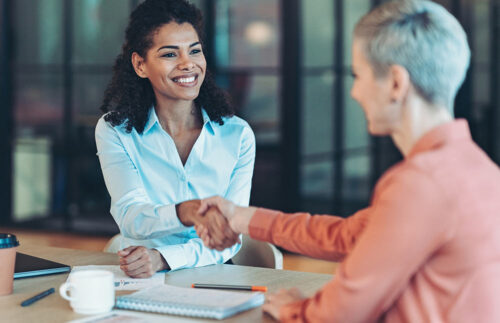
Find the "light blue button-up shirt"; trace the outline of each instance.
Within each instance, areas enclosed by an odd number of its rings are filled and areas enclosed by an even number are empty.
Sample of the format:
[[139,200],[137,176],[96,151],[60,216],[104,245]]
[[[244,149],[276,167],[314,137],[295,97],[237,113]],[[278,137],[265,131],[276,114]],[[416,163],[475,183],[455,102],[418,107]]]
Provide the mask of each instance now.
[[186,227],[179,221],[175,209],[175,204],[188,200],[220,195],[239,205],[248,206],[255,155],[255,137],[249,125],[239,117],[224,118],[224,126],[211,121],[203,108],[203,128],[183,166],[174,142],[170,135],[161,127],[154,109],[151,107],[148,121],[142,134],[133,129],[131,133],[126,133],[124,124],[114,127],[101,117],[97,124],[95,133],[98,155],[107,188],[111,198],[111,213],[119,227],[123,238],[121,244],[122,248],[132,245],[140,245],[158,250],[173,270],[225,262],[239,251],[240,245],[236,245],[220,252],[206,248],[192,227]]

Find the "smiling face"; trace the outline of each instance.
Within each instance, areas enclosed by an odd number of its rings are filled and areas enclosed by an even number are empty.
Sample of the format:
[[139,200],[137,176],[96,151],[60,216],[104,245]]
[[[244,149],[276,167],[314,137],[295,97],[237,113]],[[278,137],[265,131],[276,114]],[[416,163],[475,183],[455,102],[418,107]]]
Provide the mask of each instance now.
[[[389,135],[395,130],[401,119],[401,105],[395,101],[399,101],[398,93],[394,93],[394,82],[390,71],[386,77],[376,77],[372,66],[363,53],[362,41],[354,39],[352,54],[352,70],[354,78],[354,82],[351,91],[352,98],[358,102],[363,110],[368,123],[368,131],[373,135]],[[398,96],[398,100],[393,99]]]
[[148,78],[154,91],[156,98],[159,102],[184,100],[185,101],[192,101],[197,98],[202,84],[204,80],[206,69],[206,62],[198,35],[192,25],[188,23],[179,24],[175,22],[170,22],[157,29],[153,36],[153,44],[146,54],[144,58],[136,53],[132,54],[132,62],[135,70],[138,76],[144,78]]

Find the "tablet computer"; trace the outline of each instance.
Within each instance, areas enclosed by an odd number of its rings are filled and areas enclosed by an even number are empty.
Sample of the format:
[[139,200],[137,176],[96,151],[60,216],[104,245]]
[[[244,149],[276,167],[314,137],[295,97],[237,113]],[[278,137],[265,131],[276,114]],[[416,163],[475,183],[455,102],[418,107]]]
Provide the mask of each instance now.
[[16,257],[15,266],[14,279],[32,277],[38,276],[55,274],[68,272],[72,269],[70,266],[56,262],[33,256],[17,252]]

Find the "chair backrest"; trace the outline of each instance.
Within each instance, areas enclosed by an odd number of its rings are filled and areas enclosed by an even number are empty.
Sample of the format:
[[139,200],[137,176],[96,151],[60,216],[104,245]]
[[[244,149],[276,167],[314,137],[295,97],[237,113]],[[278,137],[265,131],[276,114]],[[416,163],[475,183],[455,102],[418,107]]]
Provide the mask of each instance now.
[[121,234],[117,234],[111,238],[104,247],[103,250],[105,252],[113,253],[117,253],[120,249],[121,243]]
[[[255,240],[251,238],[247,235],[243,235],[242,240],[242,246],[238,253],[232,258],[233,264],[238,265],[279,269],[283,269],[283,257],[281,252],[273,245],[269,243]],[[117,234],[109,240],[103,250],[105,252],[115,253],[120,250],[121,238],[121,234]]]
[[233,264],[238,265],[279,269],[283,269],[283,255],[275,246],[269,243],[252,239],[247,235],[243,235],[242,247],[239,251],[232,259]]

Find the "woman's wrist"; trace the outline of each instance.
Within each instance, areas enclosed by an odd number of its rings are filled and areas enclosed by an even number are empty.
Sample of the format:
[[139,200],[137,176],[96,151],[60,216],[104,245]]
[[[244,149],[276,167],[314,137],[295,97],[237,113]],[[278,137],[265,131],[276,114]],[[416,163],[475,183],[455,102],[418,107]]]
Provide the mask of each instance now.
[[192,226],[196,224],[196,220],[195,218],[200,205],[200,200],[196,199],[194,200],[190,200],[182,202],[183,203],[176,204],[176,212],[179,219],[181,223],[185,226]]
[[234,215],[231,221],[231,225],[233,230],[237,232],[249,235],[249,224],[253,216],[257,209],[256,207],[243,207],[235,206]]
[[156,265],[156,269],[155,271],[167,270],[170,269],[169,265],[161,254],[157,249],[152,249],[154,256],[156,259],[155,261]]

